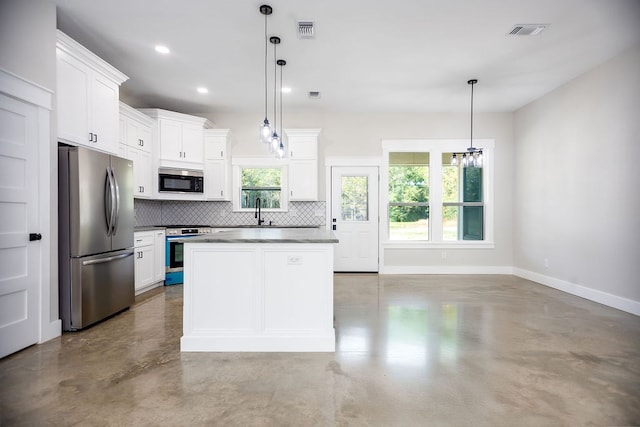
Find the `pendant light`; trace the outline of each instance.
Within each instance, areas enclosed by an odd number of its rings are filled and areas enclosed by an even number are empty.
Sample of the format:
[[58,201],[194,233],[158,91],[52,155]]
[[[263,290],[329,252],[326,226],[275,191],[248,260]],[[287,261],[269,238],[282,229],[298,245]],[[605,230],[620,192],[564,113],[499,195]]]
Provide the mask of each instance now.
[[481,168],[483,163],[483,153],[482,148],[475,148],[473,145],[473,92],[474,86],[479,81],[476,79],[472,79],[467,82],[471,87],[471,97],[470,120],[470,147],[468,148],[466,153],[453,153],[451,160],[451,165],[458,165],[458,155],[461,155],[460,163],[464,168],[469,167],[474,167]]
[[275,59],[277,56],[277,45],[280,44],[281,39],[277,36],[273,36],[268,40],[273,44],[274,48],[274,116],[273,133],[271,137],[271,151],[276,152],[280,145],[280,138],[277,133],[277,113],[276,109],[277,105],[277,62]]
[[272,129],[267,116],[268,95],[267,90],[267,59],[268,55],[267,30],[267,17],[272,14],[272,7],[268,5],[261,5],[259,9],[261,14],[263,14],[265,22],[264,27],[264,42],[265,46],[264,59],[264,87],[265,117],[263,122],[260,127],[260,135],[259,140],[264,143],[271,143]]
[[282,92],[283,72],[283,68],[286,64],[286,60],[280,59],[276,62],[280,69],[280,88],[279,92],[280,102],[280,139],[279,144],[276,150],[276,157],[280,159],[284,158],[285,150],[284,140],[283,123],[283,116],[282,109],[283,105],[282,100]]

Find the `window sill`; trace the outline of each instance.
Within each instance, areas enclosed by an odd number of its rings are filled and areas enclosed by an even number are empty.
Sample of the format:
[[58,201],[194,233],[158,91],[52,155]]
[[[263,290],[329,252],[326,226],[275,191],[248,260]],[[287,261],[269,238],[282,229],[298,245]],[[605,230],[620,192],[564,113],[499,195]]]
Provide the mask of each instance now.
[[[289,210],[281,209],[271,209],[261,208],[261,212],[262,214],[269,213],[287,213],[288,211]],[[235,213],[255,213],[257,209],[253,208],[249,208],[251,209],[233,209],[232,212]]]
[[415,241],[388,241],[382,243],[382,248],[399,249],[495,249],[495,242],[489,241],[474,241],[445,242]]

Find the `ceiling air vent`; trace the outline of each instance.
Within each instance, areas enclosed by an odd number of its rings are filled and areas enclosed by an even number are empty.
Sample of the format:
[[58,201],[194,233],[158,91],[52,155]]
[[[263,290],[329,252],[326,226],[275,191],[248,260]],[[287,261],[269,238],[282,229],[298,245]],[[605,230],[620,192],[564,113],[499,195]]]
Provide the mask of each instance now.
[[538,35],[550,25],[547,24],[521,24],[515,25],[509,33],[509,35],[528,36]]
[[297,34],[300,39],[315,39],[315,25],[314,21],[297,21]]
[[320,97],[320,92],[318,91],[309,91],[309,98],[314,99],[319,99]]

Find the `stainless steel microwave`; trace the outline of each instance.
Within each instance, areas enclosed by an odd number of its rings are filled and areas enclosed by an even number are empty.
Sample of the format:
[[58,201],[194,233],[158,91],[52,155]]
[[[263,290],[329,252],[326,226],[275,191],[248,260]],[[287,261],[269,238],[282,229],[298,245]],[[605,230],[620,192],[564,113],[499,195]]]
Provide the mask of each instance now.
[[204,193],[203,171],[180,169],[158,168],[159,184],[159,192],[176,193]]

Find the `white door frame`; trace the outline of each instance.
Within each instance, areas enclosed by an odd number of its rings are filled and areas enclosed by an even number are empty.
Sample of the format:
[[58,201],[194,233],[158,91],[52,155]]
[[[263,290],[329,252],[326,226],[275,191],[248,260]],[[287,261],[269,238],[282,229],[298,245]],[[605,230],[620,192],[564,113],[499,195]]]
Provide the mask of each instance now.
[[57,246],[58,238],[57,207],[57,145],[54,127],[53,132],[50,119],[53,102],[53,91],[31,82],[0,68],[0,91],[7,95],[31,104],[37,107],[37,143],[38,149],[36,169],[39,189],[38,202],[38,209],[39,233],[43,235],[39,244],[40,265],[38,282],[39,298],[39,320],[38,343],[44,342],[61,335],[62,326],[58,310],[58,281]]
[[[382,159],[381,157],[325,157],[325,198],[326,202],[325,221],[325,228],[331,231],[332,205],[332,167],[353,167],[370,166],[377,167],[380,175],[380,171]],[[378,251],[380,254],[380,231],[378,225]],[[380,271],[380,258],[379,256],[378,267],[378,271]],[[380,197],[378,197],[378,203],[380,203]],[[378,206],[380,211],[381,206]]]

